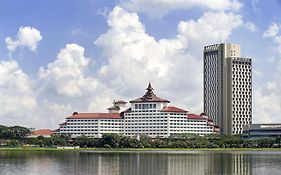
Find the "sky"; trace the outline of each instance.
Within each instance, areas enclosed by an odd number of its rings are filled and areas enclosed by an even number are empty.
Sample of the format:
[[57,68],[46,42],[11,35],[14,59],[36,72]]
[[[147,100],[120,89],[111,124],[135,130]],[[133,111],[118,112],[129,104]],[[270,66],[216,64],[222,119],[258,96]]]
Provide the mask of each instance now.
[[199,113],[203,111],[203,47],[210,44],[223,43],[236,43],[241,45],[241,56],[252,58],[253,68],[253,123],[281,123],[281,59],[281,1],[275,0],[262,1],[258,0],[241,1],[237,0],[176,0],[172,1],[162,0],[50,0],[46,1],[28,0],[1,0],[0,5],[0,124],[11,126],[18,125],[35,128],[58,128],[58,124],[64,122],[66,117],[75,111],[82,112],[106,112],[114,100],[122,99],[128,101],[142,96],[150,81],[157,96],[170,100],[171,105],[186,109],[192,113]]

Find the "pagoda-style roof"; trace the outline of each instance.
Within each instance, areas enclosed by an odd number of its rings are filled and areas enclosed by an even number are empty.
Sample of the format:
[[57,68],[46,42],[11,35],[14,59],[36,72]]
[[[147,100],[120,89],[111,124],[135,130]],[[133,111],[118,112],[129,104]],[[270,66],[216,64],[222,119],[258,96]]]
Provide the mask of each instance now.
[[120,107],[116,106],[111,107],[107,108],[109,110],[120,110]]
[[131,101],[130,102],[130,103],[143,102],[165,102],[170,103],[170,101],[166,100],[156,96],[153,91],[154,90],[151,85],[150,82],[149,84],[146,90],[147,90],[147,91],[144,96]]
[[117,100],[112,103],[116,104],[126,104],[128,102],[121,100]]

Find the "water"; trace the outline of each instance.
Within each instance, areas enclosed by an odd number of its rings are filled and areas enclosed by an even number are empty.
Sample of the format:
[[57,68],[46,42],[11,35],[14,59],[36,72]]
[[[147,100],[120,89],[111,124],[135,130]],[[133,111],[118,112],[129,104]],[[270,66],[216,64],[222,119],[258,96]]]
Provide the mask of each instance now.
[[265,174],[272,175],[281,175],[281,151],[229,151],[225,152],[211,151],[183,151],[125,152],[93,152],[81,151],[77,152],[67,151],[26,152],[0,151],[0,174],[3,175],[188,175],[213,174],[236,175],[258,174],[259,175]]

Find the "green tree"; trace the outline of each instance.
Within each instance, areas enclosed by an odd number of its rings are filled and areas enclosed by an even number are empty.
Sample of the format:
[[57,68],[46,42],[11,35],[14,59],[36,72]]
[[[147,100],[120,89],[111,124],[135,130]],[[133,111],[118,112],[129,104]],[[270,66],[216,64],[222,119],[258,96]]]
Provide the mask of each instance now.
[[81,147],[79,148],[84,148],[91,147],[91,139],[87,137],[84,135],[77,137],[74,141],[74,145]]
[[27,128],[19,126],[5,127],[7,126],[0,125],[0,138],[5,139],[16,139],[21,141],[25,139],[27,135],[31,134],[30,133],[30,130]]
[[31,133],[30,129],[24,127],[18,126],[12,126],[14,127],[9,127],[9,130],[12,132],[14,139],[23,140],[28,135]]
[[224,137],[223,135],[219,141],[218,140],[218,145],[223,148],[238,148],[243,147],[243,140],[242,140],[240,135],[224,135]]
[[7,146],[11,147],[15,147],[19,146],[19,141],[14,139],[12,140],[8,140],[7,142]]
[[101,139],[104,147],[106,146],[106,147],[110,146],[108,147],[114,148],[118,148],[119,146],[120,139],[121,139],[119,135],[115,133],[105,133],[107,134],[103,134]]
[[257,141],[257,146],[260,148],[269,148],[273,147],[274,141],[275,140],[267,138],[263,138],[258,140]]
[[139,143],[141,148],[151,148],[152,146],[152,141],[150,137],[146,135],[140,135],[140,139]]
[[51,137],[52,145],[55,146],[65,146],[69,145],[69,141],[72,139],[67,135],[52,135]]

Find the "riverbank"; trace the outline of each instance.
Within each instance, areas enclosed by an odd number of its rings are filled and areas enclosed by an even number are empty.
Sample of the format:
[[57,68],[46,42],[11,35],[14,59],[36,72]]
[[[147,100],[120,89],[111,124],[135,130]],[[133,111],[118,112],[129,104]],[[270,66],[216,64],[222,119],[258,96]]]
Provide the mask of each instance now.
[[16,147],[14,148],[0,148],[0,152],[3,151],[79,151],[108,152],[151,152],[149,151],[154,152],[162,151],[160,152],[167,151],[281,151],[281,148],[74,148],[76,149],[70,148],[61,149],[55,148],[44,148],[34,147]]

